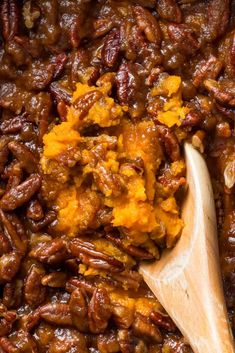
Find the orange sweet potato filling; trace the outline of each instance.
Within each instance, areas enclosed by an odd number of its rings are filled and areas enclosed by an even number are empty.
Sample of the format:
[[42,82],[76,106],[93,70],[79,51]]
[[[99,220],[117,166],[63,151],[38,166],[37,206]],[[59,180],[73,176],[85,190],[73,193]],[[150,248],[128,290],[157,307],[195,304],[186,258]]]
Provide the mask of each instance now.
[[[73,104],[68,108],[67,121],[52,127],[49,133],[44,136],[44,148],[41,160],[41,166],[45,176],[44,187],[45,196],[49,205],[58,211],[58,220],[55,226],[56,230],[72,237],[89,229],[99,229],[99,211],[109,209],[111,225],[121,231],[125,236],[126,244],[141,245],[153,253],[157,257],[157,253],[154,249],[154,244],[165,242],[167,247],[173,246],[180,235],[183,225],[173,191],[167,188],[158,187],[157,174],[164,156],[153,121],[147,118],[141,121],[130,121],[126,115],[127,107],[118,105],[109,95],[111,88],[109,81],[111,74],[107,74],[97,87],[79,83],[73,95]],[[159,112],[157,119],[167,126],[180,125],[180,119],[184,118],[188,108],[182,106],[181,91],[181,79],[176,76],[168,76],[151,92],[153,99],[165,96],[163,110]],[[171,175],[184,175],[185,166],[183,160],[171,164]],[[84,136],[84,129],[98,126],[103,129],[99,136]],[[122,261],[129,261],[121,256],[121,252],[109,247],[104,242],[102,251],[108,250],[113,256]],[[48,192],[47,180],[54,186],[54,190]],[[87,103],[90,96],[98,98],[91,104]],[[102,240],[95,245],[102,249]],[[69,163],[64,161],[64,156],[69,156]]]

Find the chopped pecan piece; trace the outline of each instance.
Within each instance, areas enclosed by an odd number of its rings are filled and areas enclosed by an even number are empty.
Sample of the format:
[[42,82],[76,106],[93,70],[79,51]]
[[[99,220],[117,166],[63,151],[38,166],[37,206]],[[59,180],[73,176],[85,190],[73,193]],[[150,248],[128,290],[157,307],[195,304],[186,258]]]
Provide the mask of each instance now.
[[173,332],[176,330],[176,326],[172,320],[168,315],[164,315],[158,312],[152,312],[150,315],[151,320],[155,323],[154,324],[161,328],[161,327],[167,330],[168,331]]
[[10,241],[7,236],[3,233],[0,233],[0,256],[9,252],[13,249],[12,248]]
[[42,207],[38,200],[35,199],[30,202],[27,209],[27,217],[35,221],[38,221],[42,219],[44,215]]
[[157,5],[157,10],[159,14],[162,18],[172,22],[180,23],[182,20],[182,14],[180,8],[177,3],[176,0],[158,0]]
[[134,322],[132,326],[133,332],[137,337],[144,338],[147,340],[152,341],[157,343],[161,343],[162,341],[162,336],[160,330],[153,324],[149,321],[149,319],[142,315],[138,314],[137,315]]
[[5,306],[9,309],[12,308],[16,308],[20,305],[22,296],[23,281],[19,279],[16,279],[16,280],[9,282],[11,283],[6,283],[3,290],[3,297],[2,301]]
[[63,272],[52,272],[52,273],[45,275],[41,280],[42,285],[47,286],[53,288],[61,288],[65,287],[67,279],[67,274]]
[[8,160],[9,150],[7,145],[8,143],[8,139],[5,139],[1,138],[0,145],[0,173],[2,173],[6,164]]
[[87,346],[87,340],[88,338],[77,330],[69,328],[60,328],[60,333],[59,335],[55,335],[49,343],[49,348],[48,353],[65,353],[69,352],[74,353],[89,353]]
[[130,331],[122,329],[118,331],[118,340],[120,347],[121,352],[124,353],[134,353],[136,352],[135,348],[135,344],[134,339]]
[[113,353],[121,351],[120,350],[120,346],[117,339],[117,335],[115,333],[111,332],[111,333],[104,334],[100,334],[98,337],[97,341],[97,345],[100,352],[113,352]]
[[162,140],[164,146],[167,154],[170,157],[171,161],[176,161],[180,159],[180,149],[178,140],[173,131],[171,131],[168,127],[160,125],[157,126],[157,131],[161,140]]
[[10,333],[13,324],[16,320],[17,318],[17,314],[13,311],[7,311],[7,308],[2,304],[0,304],[0,337],[4,336]]
[[190,127],[199,126],[203,119],[203,118],[199,111],[195,110],[190,110],[190,111],[182,121],[182,126],[188,126]]

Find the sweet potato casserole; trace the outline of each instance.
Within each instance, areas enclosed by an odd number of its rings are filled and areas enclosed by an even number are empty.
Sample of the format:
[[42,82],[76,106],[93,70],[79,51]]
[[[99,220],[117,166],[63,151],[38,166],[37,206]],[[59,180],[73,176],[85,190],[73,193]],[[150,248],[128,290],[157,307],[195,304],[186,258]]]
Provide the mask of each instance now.
[[235,327],[234,309],[235,299],[235,203],[234,199],[235,169],[235,139],[234,135],[235,101],[235,0],[2,0],[0,4],[0,279],[1,288],[0,353],[190,353],[191,349],[173,322],[144,283],[137,269],[140,261],[158,261],[164,248],[172,248],[179,238],[184,225],[180,214],[181,204],[187,188],[185,177],[186,173],[182,146],[187,139],[204,155],[211,173],[217,211],[221,261],[225,294],[232,327]]

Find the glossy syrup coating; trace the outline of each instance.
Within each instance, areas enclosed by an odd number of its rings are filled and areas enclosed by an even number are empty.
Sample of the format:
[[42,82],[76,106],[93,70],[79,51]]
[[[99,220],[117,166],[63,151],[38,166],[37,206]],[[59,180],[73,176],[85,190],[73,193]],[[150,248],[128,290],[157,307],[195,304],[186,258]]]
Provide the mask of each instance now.
[[211,172],[217,209],[221,260],[225,291],[232,327],[235,321],[233,317],[235,289],[234,260],[234,177],[235,37],[235,2],[227,0],[131,0],[127,1],[103,0],[2,0],[0,6],[0,281],[1,288],[0,321],[0,350],[4,353],[99,353],[190,353],[190,348],[172,321],[144,284],[138,270],[139,261],[153,261],[160,258],[163,247],[173,247],[181,231],[180,207],[185,189],[185,169],[182,151],[183,141],[188,140],[205,155]]

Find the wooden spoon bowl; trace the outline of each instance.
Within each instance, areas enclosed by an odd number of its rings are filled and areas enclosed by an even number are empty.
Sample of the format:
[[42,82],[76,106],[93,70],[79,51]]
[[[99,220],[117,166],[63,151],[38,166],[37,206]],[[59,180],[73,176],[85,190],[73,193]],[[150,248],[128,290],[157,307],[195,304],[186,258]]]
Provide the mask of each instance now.
[[185,225],[182,235],[174,249],[165,251],[160,261],[152,264],[141,264],[140,270],[146,282],[188,341],[195,353],[235,353],[234,344],[229,324],[223,291],[219,262],[216,220],[214,201],[210,178],[204,159],[190,144],[185,144],[185,154],[187,169],[187,181],[189,189],[182,210],[182,215]]

